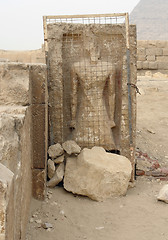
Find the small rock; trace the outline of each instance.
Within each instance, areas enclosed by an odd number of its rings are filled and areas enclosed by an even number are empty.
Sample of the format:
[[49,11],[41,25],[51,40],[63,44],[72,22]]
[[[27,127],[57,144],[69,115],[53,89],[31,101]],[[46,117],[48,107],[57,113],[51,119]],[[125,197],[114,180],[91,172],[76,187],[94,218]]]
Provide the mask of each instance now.
[[48,176],[50,180],[54,175],[55,173],[55,166],[54,162],[50,159],[48,161]]
[[60,213],[61,215],[65,215],[65,214],[64,210],[61,210]]
[[166,203],[168,203],[168,184],[164,185],[162,189],[161,189],[157,198],[158,200],[163,201]]
[[46,223],[48,222],[44,223],[43,222],[42,227],[45,229],[53,228],[53,225],[50,223]]
[[38,219],[34,221],[38,224],[41,224],[42,222],[42,220],[40,219]]
[[64,155],[60,156],[53,160],[54,162],[54,163],[58,164],[64,162]]
[[60,163],[58,166],[57,168],[56,166],[56,170],[54,175],[53,178],[49,179],[51,180],[47,182],[47,187],[54,187],[63,180],[64,174],[64,170],[65,168],[64,163]]
[[98,227],[94,228],[97,230],[101,230],[104,229],[103,225],[102,227]]
[[30,218],[29,222],[32,223],[34,222],[34,219],[32,218]]
[[81,149],[77,144],[76,142],[72,140],[67,140],[69,141],[64,142],[62,145],[64,149],[69,155],[74,154],[79,154],[81,150]]
[[149,129],[147,129],[148,132],[152,134],[156,134],[155,133],[153,130]]
[[63,154],[64,152],[63,148],[62,147],[58,142],[57,144],[51,145],[48,150],[48,153],[51,158],[54,159]]

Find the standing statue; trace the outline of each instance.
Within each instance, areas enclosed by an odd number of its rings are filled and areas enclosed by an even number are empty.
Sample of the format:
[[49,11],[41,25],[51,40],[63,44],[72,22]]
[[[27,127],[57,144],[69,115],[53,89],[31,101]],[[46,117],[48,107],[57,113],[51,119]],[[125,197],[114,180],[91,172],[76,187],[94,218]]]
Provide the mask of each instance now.
[[[115,67],[110,63],[101,61],[97,55],[90,50],[90,59],[84,59],[79,62],[75,62],[72,67],[71,76],[72,89],[71,90],[71,119],[70,128],[72,132],[72,139],[78,143],[79,145],[84,147],[101,146],[108,150],[116,150],[113,134],[113,129],[115,126],[114,118],[115,106]],[[77,90],[80,84],[80,92]],[[105,93],[105,88],[107,90]]]

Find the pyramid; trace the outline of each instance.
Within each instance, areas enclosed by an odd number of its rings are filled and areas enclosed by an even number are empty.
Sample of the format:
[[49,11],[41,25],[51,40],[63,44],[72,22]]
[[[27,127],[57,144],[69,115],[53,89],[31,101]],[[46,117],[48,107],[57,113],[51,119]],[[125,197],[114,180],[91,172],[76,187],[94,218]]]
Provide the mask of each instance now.
[[140,40],[168,40],[168,0],[140,0],[140,1],[130,14],[130,23],[132,24],[136,24],[137,26],[137,39]]

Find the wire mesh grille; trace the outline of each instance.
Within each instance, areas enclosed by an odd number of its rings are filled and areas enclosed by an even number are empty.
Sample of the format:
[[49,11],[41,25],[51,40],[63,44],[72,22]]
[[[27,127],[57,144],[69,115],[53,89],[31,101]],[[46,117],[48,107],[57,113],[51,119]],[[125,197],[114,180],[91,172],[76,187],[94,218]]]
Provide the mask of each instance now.
[[[80,17],[47,19],[48,30],[50,34],[55,31],[60,37],[55,41],[50,40],[48,54],[51,64],[57,71],[57,76],[50,74],[51,82],[57,81],[57,85],[62,84],[62,98],[56,97],[58,102],[53,105],[54,111],[61,115],[58,109],[62,108],[62,118],[57,115],[57,120],[51,120],[52,130],[55,137],[54,142],[62,142],[69,139],[73,139],[82,147],[102,146],[107,150],[117,150],[120,136],[121,100],[122,71],[124,64],[123,60],[126,50],[126,41],[125,16],[105,16],[101,17]],[[56,57],[56,61],[50,57],[51,51],[55,51]],[[61,74],[59,70],[61,67]]]

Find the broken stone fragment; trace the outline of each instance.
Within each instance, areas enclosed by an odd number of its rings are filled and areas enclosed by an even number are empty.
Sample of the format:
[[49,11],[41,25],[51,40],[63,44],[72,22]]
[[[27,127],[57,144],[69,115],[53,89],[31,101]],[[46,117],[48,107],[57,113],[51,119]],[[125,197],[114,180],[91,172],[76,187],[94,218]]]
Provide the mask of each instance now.
[[55,166],[54,162],[50,159],[48,161],[48,176],[50,180],[54,175],[55,173]]
[[168,184],[167,184],[165,185],[164,185],[162,189],[160,191],[158,195],[157,199],[166,203],[168,203]]
[[50,223],[46,223],[48,222],[44,223],[43,222],[42,226],[44,229],[53,228],[53,225]]
[[69,140],[67,141],[62,144],[63,148],[69,155],[74,154],[79,154],[81,150],[81,149],[77,143],[76,142],[72,140]]
[[62,155],[53,160],[54,162],[54,163],[58,164],[64,162],[64,155]]
[[62,147],[58,142],[57,144],[51,145],[48,150],[48,153],[49,155],[52,159],[56,158],[64,153],[64,151]]
[[131,176],[132,169],[131,162],[126,157],[122,156],[116,154],[108,153],[101,147],[94,147],[91,149],[84,148],[78,156],[79,157],[69,157],[66,164],[64,180],[64,188],[68,191],[73,192],[71,193],[87,196],[92,199],[98,201],[102,201],[113,196],[120,196],[126,194]]
[[56,168],[55,174],[54,174],[53,178],[50,179],[47,183],[47,187],[54,187],[63,180],[64,175],[64,171],[65,167],[64,168],[64,163],[60,163]]

